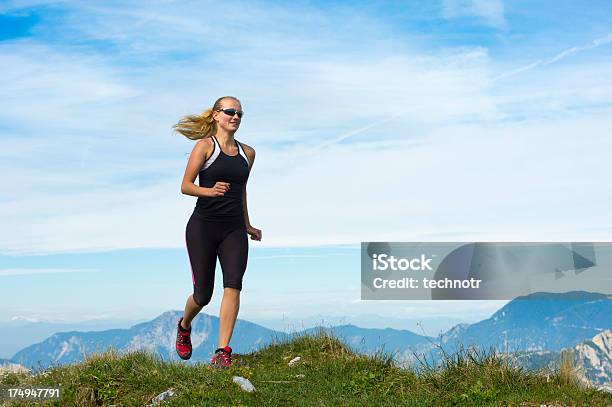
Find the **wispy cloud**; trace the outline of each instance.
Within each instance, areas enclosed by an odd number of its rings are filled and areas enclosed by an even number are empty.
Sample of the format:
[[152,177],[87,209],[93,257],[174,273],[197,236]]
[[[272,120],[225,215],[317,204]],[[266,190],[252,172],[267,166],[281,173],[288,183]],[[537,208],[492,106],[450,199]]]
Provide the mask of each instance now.
[[480,18],[485,24],[499,28],[506,28],[507,24],[504,15],[504,6],[502,0],[442,0],[442,14],[444,18],[451,19],[472,16]]
[[612,33],[609,33],[608,35],[594,39],[588,43],[581,46],[575,46],[564,50],[549,58],[537,60],[526,65],[519,67],[508,72],[503,73],[492,78],[493,81],[497,81],[502,79],[506,79],[542,66],[544,66],[555,63],[574,54],[579,52],[593,49],[612,42]]
[[15,315],[16,316],[12,316],[9,320],[13,322],[22,321],[24,321],[34,323],[41,322],[40,318],[31,316]]
[[41,274],[71,273],[87,273],[98,272],[94,269],[54,269],[50,268],[46,269],[24,268],[17,268],[13,269],[0,269],[0,277],[28,275]]
[[[77,310],[72,310],[72,312],[55,312],[51,310],[43,313],[39,312],[35,312],[24,314],[13,315],[7,318],[8,321],[13,322],[18,322],[23,321],[33,323],[38,323],[42,322],[49,323],[59,323],[63,324],[67,323],[84,322],[93,322],[109,320],[119,320],[115,316],[107,312],[103,313],[91,314]],[[124,317],[120,313],[116,313],[116,316],[120,318]]]
[[[552,57],[545,60],[539,60],[493,77],[490,80],[490,86],[495,85],[495,82],[501,80],[527,72],[536,68],[554,63],[575,53],[595,48],[612,42],[612,34],[608,34],[607,36],[598,38],[585,45],[573,47],[563,51]],[[327,141],[305,152],[304,156],[315,154],[323,148],[335,144],[339,143],[349,138],[371,129],[377,127],[411,113],[410,110],[406,112],[401,112],[390,117],[350,131],[336,138]]]
[[347,253],[338,252],[336,253],[329,253],[307,254],[289,254],[267,255],[258,255],[250,256],[249,259],[254,260],[272,260],[288,258],[288,259],[301,258],[323,258],[321,257],[327,258],[330,256],[353,256],[353,253]]

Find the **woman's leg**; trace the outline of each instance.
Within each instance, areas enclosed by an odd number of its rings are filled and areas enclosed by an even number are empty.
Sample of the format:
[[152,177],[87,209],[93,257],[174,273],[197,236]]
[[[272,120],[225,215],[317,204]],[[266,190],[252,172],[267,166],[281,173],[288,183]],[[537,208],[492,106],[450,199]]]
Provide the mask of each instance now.
[[224,290],[220,312],[220,327],[218,347],[223,348],[229,344],[237,317],[240,303],[240,292],[242,288],[242,281],[246,270],[248,254],[248,242],[245,225],[240,225],[230,229],[219,245],[218,254],[223,274]]
[[191,326],[191,322],[203,308],[204,307],[199,305],[194,301],[192,293],[187,299],[185,307],[182,322],[181,320],[181,325],[184,329],[188,330]]
[[189,220],[186,229],[186,244],[192,275],[192,279],[194,290],[193,294],[188,297],[184,311],[182,323],[183,328],[189,329],[192,319],[210,302],[213,292],[215,271],[217,255],[217,234],[218,230],[208,222],[202,220],[193,214]]
[[236,319],[238,314],[240,301],[240,290],[227,287],[229,288],[224,288],[224,291],[220,311],[220,324],[219,333],[218,348],[222,348],[229,345]]

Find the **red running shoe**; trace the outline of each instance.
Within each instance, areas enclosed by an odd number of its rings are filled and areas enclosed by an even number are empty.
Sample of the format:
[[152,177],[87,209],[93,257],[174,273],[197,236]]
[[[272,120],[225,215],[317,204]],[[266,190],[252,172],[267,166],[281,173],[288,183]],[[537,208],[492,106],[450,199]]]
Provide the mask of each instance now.
[[177,335],[175,347],[179,357],[185,360],[190,359],[192,352],[192,346],[190,338],[191,331],[191,327],[187,330],[183,329],[181,325],[183,318],[182,316],[179,320],[177,330]]
[[219,348],[215,351],[215,355],[213,357],[211,361],[211,366],[219,368],[226,368],[232,366],[232,357],[231,359],[232,348],[228,346],[223,347],[225,348]]

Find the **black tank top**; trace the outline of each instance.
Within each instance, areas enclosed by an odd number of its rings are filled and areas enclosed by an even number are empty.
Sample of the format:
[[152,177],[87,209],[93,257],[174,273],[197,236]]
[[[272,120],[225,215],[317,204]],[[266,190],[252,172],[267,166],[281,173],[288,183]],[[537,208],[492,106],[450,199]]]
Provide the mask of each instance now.
[[229,189],[223,196],[213,197],[198,197],[194,210],[195,214],[205,220],[244,223],[243,205],[243,188],[247,181],[250,171],[248,158],[239,142],[234,139],[235,143],[238,148],[238,153],[232,156],[225,154],[221,149],[218,140],[212,135],[214,146],[212,155],[206,160],[198,174],[200,187],[212,188],[218,181],[230,183]]

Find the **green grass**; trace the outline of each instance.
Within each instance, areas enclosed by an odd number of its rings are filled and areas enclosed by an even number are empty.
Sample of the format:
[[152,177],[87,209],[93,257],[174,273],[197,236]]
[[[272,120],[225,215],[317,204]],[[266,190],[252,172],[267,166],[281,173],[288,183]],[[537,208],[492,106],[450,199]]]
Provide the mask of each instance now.
[[[63,389],[63,400],[48,401],[43,405],[64,406],[144,406],[157,394],[174,387],[176,394],[162,405],[183,406],[205,405],[250,406],[273,406],[277,405],[300,406],[358,406],[362,405],[405,406],[449,405],[470,406],[604,406],[612,406],[612,395],[581,387],[574,381],[566,379],[568,374],[553,373],[548,378],[541,374],[529,373],[513,366],[492,350],[489,354],[462,350],[446,357],[442,366],[433,367],[423,363],[417,372],[396,367],[390,356],[381,353],[373,357],[355,354],[338,340],[322,332],[311,336],[302,336],[286,342],[277,342],[255,353],[236,356],[236,365],[226,370],[215,370],[204,364],[189,366],[179,362],[164,362],[143,350],[120,355],[112,350],[89,357],[82,363],[51,368],[44,374],[33,376],[26,374],[9,374],[0,379],[0,385],[49,387],[60,385]],[[242,392],[232,380],[233,375],[249,378],[257,390],[253,393]],[[293,367],[288,367],[288,360],[301,355],[301,361]],[[33,403],[14,402],[6,405],[41,405]]]

